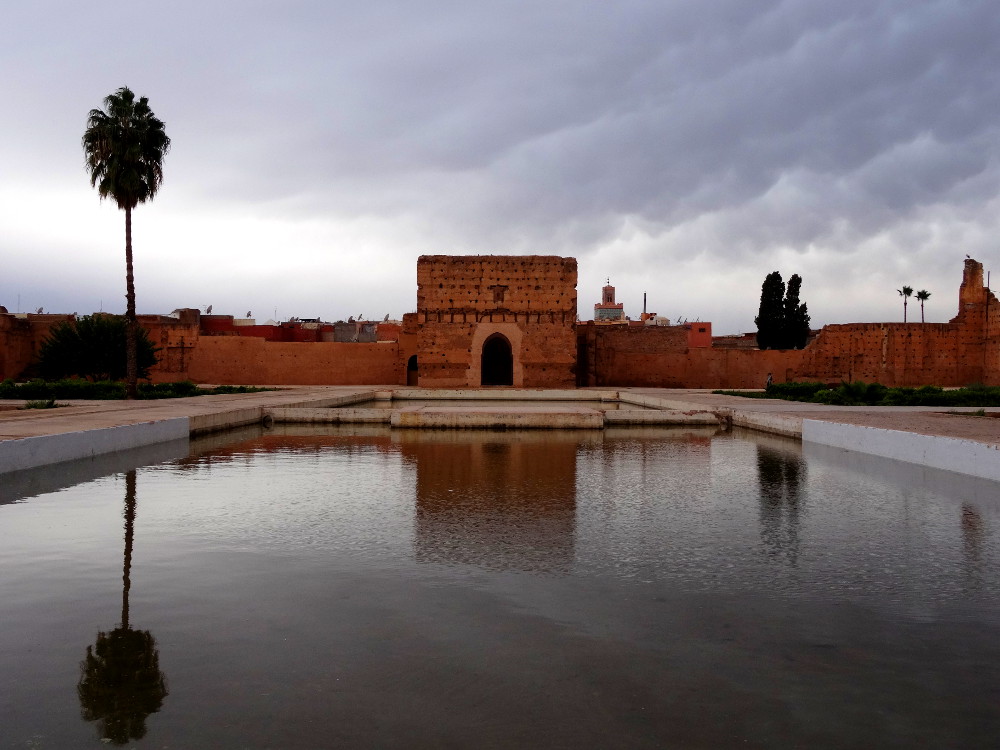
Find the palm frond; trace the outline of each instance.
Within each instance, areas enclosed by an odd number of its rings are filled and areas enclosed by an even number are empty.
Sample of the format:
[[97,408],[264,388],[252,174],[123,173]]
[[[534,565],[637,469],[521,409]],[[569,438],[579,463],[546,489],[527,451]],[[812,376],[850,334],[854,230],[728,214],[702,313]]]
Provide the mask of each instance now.
[[101,198],[113,198],[120,209],[131,208],[154,197],[163,181],[162,161],[170,146],[170,140],[165,131],[165,124],[152,113],[145,96],[136,101],[132,91],[125,86],[104,98],[104,109],[94,109],[90,111],[82,141],[86,164],[92,186],[96,187]]

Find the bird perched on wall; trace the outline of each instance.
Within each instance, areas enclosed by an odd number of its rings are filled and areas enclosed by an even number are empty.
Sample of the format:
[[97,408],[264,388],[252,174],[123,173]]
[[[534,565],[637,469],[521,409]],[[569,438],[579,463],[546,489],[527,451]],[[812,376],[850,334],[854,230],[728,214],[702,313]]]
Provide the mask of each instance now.
[[251,312],[249,309],[246,313],[245,317],[248,318],[252,317]]
[[387,322],[389,319],[389,314],[387,313],[383,319],[383,322]]
[[352,323],[355,322],[355,318],[353,316],[349,316],[348,321],[348,322]]
[[206,314],[210,314],[212,313],[213,305],[212,306],[211,304],[206,307]]

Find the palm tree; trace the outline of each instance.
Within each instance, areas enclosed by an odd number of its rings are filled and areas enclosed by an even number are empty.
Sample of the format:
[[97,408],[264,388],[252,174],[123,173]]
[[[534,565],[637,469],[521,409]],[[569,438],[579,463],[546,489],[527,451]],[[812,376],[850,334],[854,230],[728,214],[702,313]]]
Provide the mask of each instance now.
[[126,398],[135,399],[137,386],[136,348],[135,343],[136,321],[131,232],[131,212],[137,205],[153,198],[162,183],[162,161],[170,146],[170,140],[165,131],[163,122],[154,116],[145,97],[137,99],[129,88],[122,87],[104,99],[104,109],[90,110],[82,143],[92,186],[96,186],[101,199],[111,197],[120,209],[125,210],[127,330],[126,365]]
[[921,309],[921,321],[923,325],[924,321],[924,304],[926,300],[928,300],[931,295],[929,291],[925,290],[921,290],[915,293],[915,297],[920,301]]
[[907,309],[908,299],[913,293],[913,288],[909,286],[903,286],[902,289],[897,290],[899,295],[903,297],[904,311],[904,324],[907,320]]

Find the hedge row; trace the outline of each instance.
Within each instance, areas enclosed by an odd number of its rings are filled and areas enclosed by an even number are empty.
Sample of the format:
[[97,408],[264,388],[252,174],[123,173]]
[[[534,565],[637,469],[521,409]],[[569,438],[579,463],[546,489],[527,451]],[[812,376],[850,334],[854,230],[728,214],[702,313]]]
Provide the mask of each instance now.
[[[112,400],[125,398],[125,386],[123,382],[107,381],[92,382],[87,380],[73,379],[46,381],[37,379],[22,383],[6,380],[0,382],[0,399],[50,400],[54,399]],[[249,386],[220,386],[212,388],[203,388],[189,381],[157,384],[140,383],[138,387],[138,395],[140,399],[158,399],[210,395],[259,392],[272,389]]]
[[771,384],[763,392],[713,391],[717,393],[755,398],[772,398],[834,405],[984,407],[1000,407],[1000,388],[974,385],[963,388],[946,390],[936,386],[924,386],[917,388],[895,387],[891,388],[878,383],[867,383],[858,381],[853,383],[842,383],[835,387],[819,382],[806,382]]

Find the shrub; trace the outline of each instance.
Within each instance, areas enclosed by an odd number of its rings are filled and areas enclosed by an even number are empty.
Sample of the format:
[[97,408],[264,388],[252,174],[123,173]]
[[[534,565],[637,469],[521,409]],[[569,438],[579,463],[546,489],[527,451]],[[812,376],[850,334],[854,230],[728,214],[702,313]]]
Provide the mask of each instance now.
[[898,387],[888,388],[881,384],[857,381],[830,388],[821,383],[788,383],[771,385],[764,394],[743,393],[736,391],[713,391],[729,395],[777,398],[834,405],[851,406],[859,405],[882,406],[969,406],[975,407],[1000,406],[1000,387],[992,387],[979,384],[966,388],[947,390],[937,386],[924,386],[917,388]]
[[788,382],[779,384],[773,383],[765,389],[769,397],[791,400],[809,400],[814,394],[829,387],[823,382]]
[[[75,376],[93,381],[119,380],[125,378],[126,358],[126,322],[123,317],[97,314],[61,323],[55,326],[41,345],[37,367],[38,372],[44,379],[57,379]],[[145,330],[139,325],[136,330],[137,362],[138,376],[142,378],[148,377],[148,369],[157,363],[156,351]]]
[[[125,387],[123,382],[100,381],[94,382],[78,379],[68,379],[56,381],[45,381],[38,378],[18,385],[9,380],[0,383],[0,398],[33,400],[66,399],[106,400],[124,399],[125,395]],[[155,399],[238,393],[250,393],[277,389],[248,386],[221,386],[214,388],[201,388],[189,380],[175,383],[151,384],[139,384],[139,399]]]
[[59,405],[55,403],[55,399],[49,399],[45,400],[27,401],[22,408],[25,409],[46,409],[55,408]]

